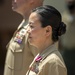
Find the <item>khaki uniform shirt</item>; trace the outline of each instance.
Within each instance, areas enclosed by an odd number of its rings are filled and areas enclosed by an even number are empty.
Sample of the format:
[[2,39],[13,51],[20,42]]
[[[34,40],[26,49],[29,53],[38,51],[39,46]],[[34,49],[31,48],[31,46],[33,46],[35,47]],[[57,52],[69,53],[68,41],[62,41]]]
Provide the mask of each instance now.
[[26,74],[27,75],[67,75],[67,71],[62,57],[59,52],[56,46],[56,43],[54,44],[51,46],[50,46],[40,54],[39,54],[35,57],[33,61],[29,67],[29,69]]
[[4,75],[23,75],[27,72],[28,68],[28,67],[32,61],[37,52],[34,51],[36,51],[34,47],[30,46],[27,40],[27,38],[28,34],[25,35],[27,25],[26,27],[25,24],[26,26],[24,19],[23,21],[14,34],[12,38],[7,47],[8,50],[7,53],[5,64]]
[[62,36],[60,41],[62,42],[60,44],[64,47],[70,49],[71,48],[75,48],[75,15],[71,15],[68,11],[65,11],[62,15],[63,22],[67,25],[67,29],[65,34],[63,35]]

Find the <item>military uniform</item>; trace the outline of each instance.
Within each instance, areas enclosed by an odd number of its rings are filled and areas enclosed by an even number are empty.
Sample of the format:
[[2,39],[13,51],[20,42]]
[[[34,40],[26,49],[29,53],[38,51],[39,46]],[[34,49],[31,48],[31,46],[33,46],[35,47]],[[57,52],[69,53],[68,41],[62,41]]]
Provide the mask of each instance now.
[[54,44],[51,46],[50,46],[40,54],[39,54],[35,57],[33,61],[29,67],[29,69],[26,74],[27,75],[67,75],[67,71],[65,66],[64,63],[63,59],[59,52],[57,48],[57,44],[56,43]]
[[28,68],[28,67],[32,61],[37,52],[35,52],[36,50],[35,51],[36,48],[29,45],[28,40],[27,41],[28,34],[26,34],[27,25],[26,24],[24,20],[23,21],[14,34],[11,40],[7,46],[7,50],[8,49],[5,63],[4,75],[23,75],[27,72]]

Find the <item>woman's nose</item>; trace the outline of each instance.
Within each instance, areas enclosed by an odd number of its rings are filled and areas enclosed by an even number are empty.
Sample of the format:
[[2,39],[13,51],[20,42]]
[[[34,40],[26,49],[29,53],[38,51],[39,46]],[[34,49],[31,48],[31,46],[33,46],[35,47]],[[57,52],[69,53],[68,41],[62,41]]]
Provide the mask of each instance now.
[[27,30],[27,33],[30,33],[31,29],[30,30],[30,25]]

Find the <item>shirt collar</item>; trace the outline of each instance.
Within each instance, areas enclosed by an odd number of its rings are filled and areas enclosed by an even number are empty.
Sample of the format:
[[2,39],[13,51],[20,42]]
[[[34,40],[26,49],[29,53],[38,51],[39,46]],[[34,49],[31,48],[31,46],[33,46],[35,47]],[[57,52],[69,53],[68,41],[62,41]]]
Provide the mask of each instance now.
[[40,59],[40,61],[44,60],[47,56],[57,50],[58,50],[57,45],[57,43],[55,43],[51,45],[42,52],[43,53],[38,54],[36,60],[39,61]]

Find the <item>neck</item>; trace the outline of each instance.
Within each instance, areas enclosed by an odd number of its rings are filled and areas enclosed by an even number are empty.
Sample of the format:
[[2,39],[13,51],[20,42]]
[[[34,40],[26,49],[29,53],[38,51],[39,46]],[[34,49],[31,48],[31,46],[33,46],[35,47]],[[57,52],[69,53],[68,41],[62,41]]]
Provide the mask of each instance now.
[[25,19],[25,21],[28,21],[28,17],[23,15],[23,19]]
[[25,8],[21,8],[20,10],[16,10],[16,12],[23,16],[24,19],[28,19],[31,12],[31,9],[26,9],[25,11]]
[[20,14],[23,16],[23,19],[28,20],[30,13],[25,14],[27,13],[25,13]]
[[52,40],[47,40],[43,42],[39,45],[38,49],[39,47],[39,52],[41,53],[43,51],[48,47],[54,43]]

